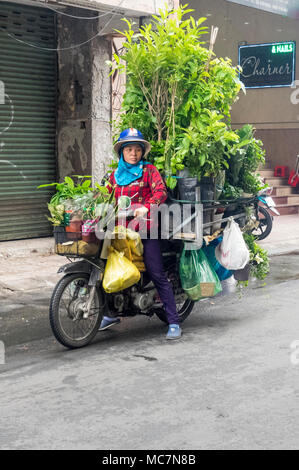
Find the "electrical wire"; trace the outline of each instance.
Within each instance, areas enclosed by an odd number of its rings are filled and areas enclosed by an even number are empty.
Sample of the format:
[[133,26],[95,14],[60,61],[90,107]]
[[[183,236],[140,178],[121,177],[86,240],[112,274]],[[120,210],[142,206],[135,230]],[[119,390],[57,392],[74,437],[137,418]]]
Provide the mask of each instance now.
[[[39,46],[17,38],[13,35],[7,32],[4,28],[0,26],[0,30],[13,39],[17,42],[27,45],[27,46],[41,50],[52,52],[56,52],[69,50],[74,49],[78,47],[80,47],[88,43],[97,37],[103,35],[103,31],[108,27],[111,22],[118,13],[114,12],[111,17],[99,32],[89,39],[79,44],[63,48],[47,48]],[[124,1],[125,0],[121,0],[117,7],[118,8],[121,6]],[[109,12],[110,14],[113,12]]]
[[60,14],[74,19],[84,19],[89,20],[98,19],[104,16],[106,16],[110,14],[115,13],[118,15],[122,16],[122,13],[118,13],[113,10],[112,11],[96,10],[102,12],[103,14],[97,16],[91,17],[84,17],[72,15],[63,11],[56,10],[56,9],[51,6],[50,6],[47,4],[39,4],[46,8],[56,13],[56,14]]

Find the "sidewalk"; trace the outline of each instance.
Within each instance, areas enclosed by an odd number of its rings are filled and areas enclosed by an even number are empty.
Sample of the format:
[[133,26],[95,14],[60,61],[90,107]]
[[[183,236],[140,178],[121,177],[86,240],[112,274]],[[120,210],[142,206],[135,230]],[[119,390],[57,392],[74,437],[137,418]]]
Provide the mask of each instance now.
[[[57,271],[60,266],[68,262],[65,257],[54,254],[54,238],[41,238],[37,239],[3,242],[0,243],[0,294],[7,294],[18,291],[23,292],[44,288],[53,288],[56,283],[61,276]],[[264,240],[258,243],[267,250],[270,256],[280,255],[299,251],[299,215],[289,215],[274,217],[272,233]]]
[[20,257],[29,256],[33,254],[37,254],[46,255],[54,253],[54,241],[53,237],[48,237],[44,238],[30,239],[11,241],[0,242],[0,263],[3,258],[16,257]]
[[269,236],[264,240],[258,242],[263,248],[267,250],[270,256],[280,255],[294,252],[295,251],[299,251],[299,215],[286,215],[282,216],[275,216],[273,220],[273,227],[271,232]]
[[24,292],[38,289],[49,288],[53,288],[61,276],[57,274],[58,268],[67,262],[66,258],[54,254],[54,237],[3,242],[0,243],[0,296],[7,295],[14,292]]

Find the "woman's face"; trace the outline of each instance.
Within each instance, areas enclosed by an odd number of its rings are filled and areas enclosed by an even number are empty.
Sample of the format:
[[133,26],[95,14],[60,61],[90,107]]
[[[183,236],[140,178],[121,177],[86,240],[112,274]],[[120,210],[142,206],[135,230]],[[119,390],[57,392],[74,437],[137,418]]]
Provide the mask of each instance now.
[[130,144],[123,148],[123,157],[125,161],[126,162],[130,164],[135,164],[139,162],[141,160],[143,151],[142,152],[142,147],[138,144]]

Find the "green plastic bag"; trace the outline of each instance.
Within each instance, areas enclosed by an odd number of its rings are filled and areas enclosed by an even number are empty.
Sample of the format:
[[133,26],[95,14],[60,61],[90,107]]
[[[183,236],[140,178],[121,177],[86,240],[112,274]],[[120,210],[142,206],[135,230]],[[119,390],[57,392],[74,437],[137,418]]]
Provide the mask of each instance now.
[[202,250],[187,249],[185,244],[180,260],[180,277],[182,286],[187,295],[194,301],[207,297],[211,297],[222,291],[221,283],[216,273]]

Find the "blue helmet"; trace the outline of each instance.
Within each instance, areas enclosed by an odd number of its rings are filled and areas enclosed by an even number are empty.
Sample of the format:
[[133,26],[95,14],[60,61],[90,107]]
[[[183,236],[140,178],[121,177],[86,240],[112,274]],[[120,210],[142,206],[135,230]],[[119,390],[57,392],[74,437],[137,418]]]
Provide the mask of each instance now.
[[141,144],[142,147],[144,147],[144,151],[143,156],[144,157],[148,154],[151,148],[151,144],[147,141],[144,138],[141,132],[138,130],[134,128],[128,128],[121,132],[116,144],[114,145],[114,149],[118,156],[120,156],[120,151],[124,143],[125,144],[132,143]]

